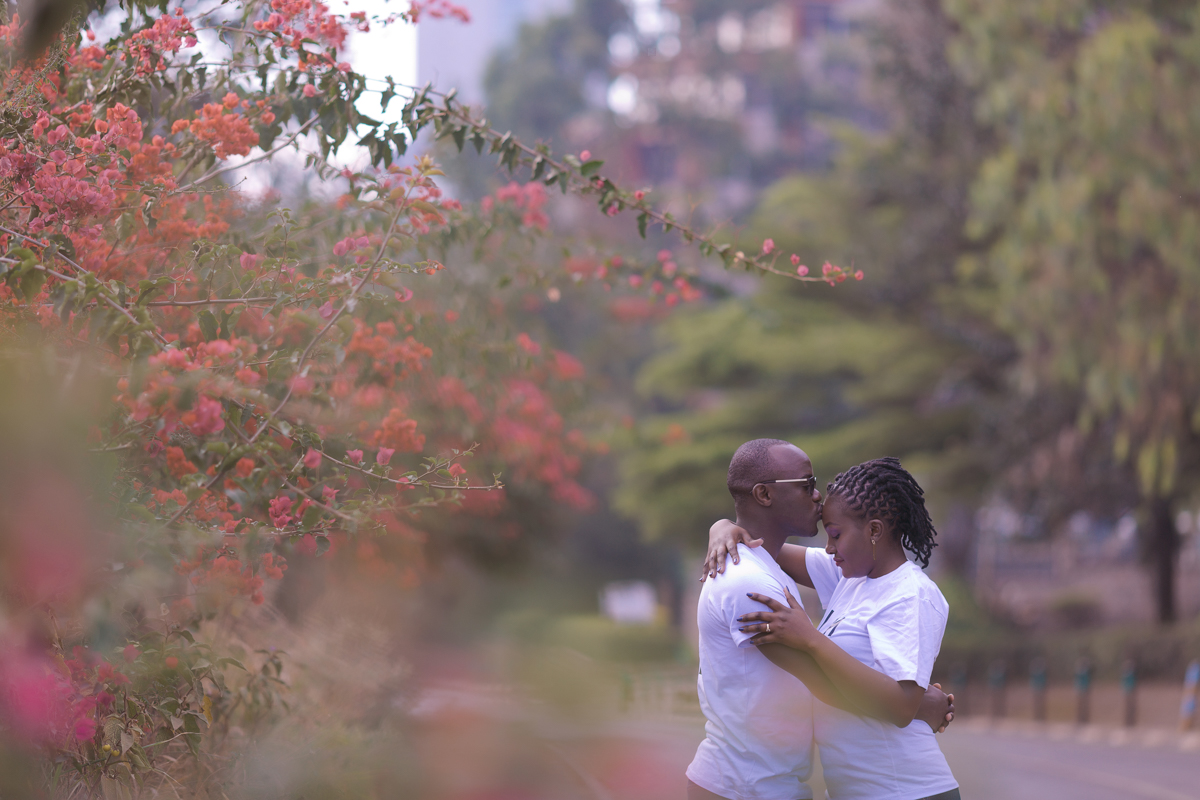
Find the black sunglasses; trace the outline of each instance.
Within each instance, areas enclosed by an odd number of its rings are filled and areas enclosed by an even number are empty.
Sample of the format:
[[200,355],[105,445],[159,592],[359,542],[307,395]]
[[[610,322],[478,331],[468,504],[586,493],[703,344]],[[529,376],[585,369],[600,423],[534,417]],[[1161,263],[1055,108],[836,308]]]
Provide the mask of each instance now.
[[795,483],[806,484],[807,489],[810,494],[815,490],[817,482],[816,475],[805,478],[791,479],[776,479],[760,481],[759,483],[765,484],[776,483]]

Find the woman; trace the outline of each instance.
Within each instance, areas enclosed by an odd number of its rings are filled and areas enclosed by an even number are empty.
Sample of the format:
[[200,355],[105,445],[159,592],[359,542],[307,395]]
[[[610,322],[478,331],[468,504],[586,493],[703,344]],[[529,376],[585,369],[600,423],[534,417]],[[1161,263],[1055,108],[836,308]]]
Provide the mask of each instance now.
[[[814,706],[814,731],[831,800],[956,800],[960,797],[956,782],[928,724],[913,721],[929,679],[945,627],[948,605],[935,584],[905,555],[908,550],[927,567],[936,532],[924,504],[922,489],[896,458],[883,458],[855,466],[829,484],[821,517],[829,539],[825,550],[786,545],[777,563],[799,583],[816,589],[825,612],[817,629],[789,594],[789,608],[769,597],[750,595],[772,610],[743,615],[744,631],[756,633],[755,644],[779,643],[808,654],[840,697],[836,707],[819,701]],[[724,565],[724,557],[740,542],[754,546],[743,530],[724,519],[711,529],[709,569]],[[816,690],[812,676],[795,673],[820,697],[830,686]],[[854,707],[861,715],[841,710]]]

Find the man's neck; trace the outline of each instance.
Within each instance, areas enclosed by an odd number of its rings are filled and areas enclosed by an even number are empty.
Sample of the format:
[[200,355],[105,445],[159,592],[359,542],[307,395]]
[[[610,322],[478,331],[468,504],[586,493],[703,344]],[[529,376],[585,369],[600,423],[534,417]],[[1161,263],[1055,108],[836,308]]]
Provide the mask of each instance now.
[[742,514],[738,514],[736,519],[735,524],[747,531],[752,538],[759,538],[763,540],[762,548],[777,562],[782,548],[788,537],[787,533],[764,521],[748,518]]

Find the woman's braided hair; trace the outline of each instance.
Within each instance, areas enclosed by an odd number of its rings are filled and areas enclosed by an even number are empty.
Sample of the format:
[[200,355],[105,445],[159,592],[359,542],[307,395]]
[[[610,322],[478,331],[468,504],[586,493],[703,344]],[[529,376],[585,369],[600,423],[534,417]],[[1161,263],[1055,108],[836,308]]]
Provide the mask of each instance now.
[[849,509],[868,518],[877,518],[888,522],[898,536],[903,548],[913,553],[924,568],[928,566],[932,549],[938,545],[934,540],[936,531],[924,502],[923,490],[909,472],[901,466],[899,459],[892,457],[884,457],[859,464],[838,475],[827,486],[826,498],[841,497]]

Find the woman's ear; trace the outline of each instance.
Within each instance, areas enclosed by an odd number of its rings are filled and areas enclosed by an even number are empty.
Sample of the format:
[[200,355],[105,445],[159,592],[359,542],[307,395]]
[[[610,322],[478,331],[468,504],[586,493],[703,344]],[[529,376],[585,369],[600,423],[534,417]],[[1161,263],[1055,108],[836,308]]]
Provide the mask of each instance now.
[[869,538],[873,540],[878,540],[882,538],[885,530],[885,525],[880,519],[871,519],[868,523],[868,527],[867,527]]

